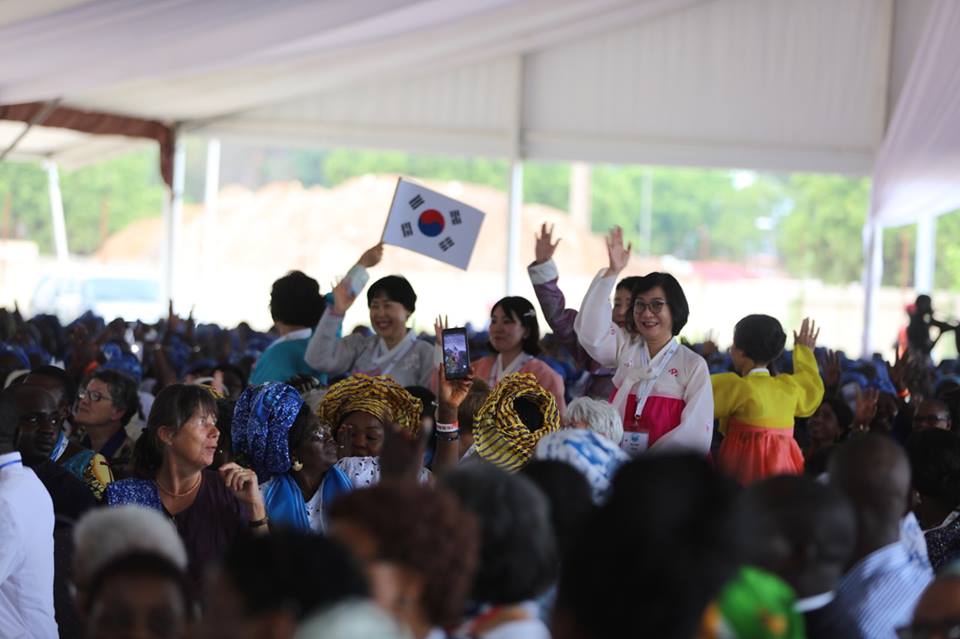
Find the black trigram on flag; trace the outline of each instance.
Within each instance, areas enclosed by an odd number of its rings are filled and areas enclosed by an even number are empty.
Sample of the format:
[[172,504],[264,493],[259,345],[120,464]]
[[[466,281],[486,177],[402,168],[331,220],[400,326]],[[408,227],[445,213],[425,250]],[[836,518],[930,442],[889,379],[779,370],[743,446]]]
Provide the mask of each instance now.
[[457,225],[461,224],[462,220],[461,219],[461,215],[459,210],[451,210],[450,213],[451,222],[453,225]]
[[426,201],[418,194],[408,202],[413,209],[419,208]]
[[413,235],[412,225],[409,223],[403,223],[401,226],[401,230],[404,238]]
[[449,236],[439,243],[439,247],[442,251],[446,251],[454,246],[454,242]]

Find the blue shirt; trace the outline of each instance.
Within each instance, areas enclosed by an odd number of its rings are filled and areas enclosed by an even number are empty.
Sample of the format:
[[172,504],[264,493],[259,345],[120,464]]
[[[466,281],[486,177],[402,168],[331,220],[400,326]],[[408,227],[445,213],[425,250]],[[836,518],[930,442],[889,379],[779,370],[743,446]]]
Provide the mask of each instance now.
[[914,609],[922,593],[933,578],[932,572],[927,566],[912,560],[906,546],[899,541],[872,552],[853,567],[840,579],[832,607],[841,610],[846,610],[854,620],[862,635],[870,639],[896,639],[896,629],[910,624]]
[[285,382],[298,375],[306,375],[318,378],[322,382],[326,381],[326,376],[312,368],[305,362],[304,358],[312,330],[308,328],[293,332],[284,337],[278,339],[266,349],[258,359],[251,375],[250,384],[257,385],[272,381]]

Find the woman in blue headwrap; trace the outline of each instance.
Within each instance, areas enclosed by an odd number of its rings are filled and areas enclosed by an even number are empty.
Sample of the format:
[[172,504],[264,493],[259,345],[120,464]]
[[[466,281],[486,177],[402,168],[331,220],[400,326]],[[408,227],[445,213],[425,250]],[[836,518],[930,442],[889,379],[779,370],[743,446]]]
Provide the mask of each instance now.
[[321,423],[293,387],[278,381],[245,388],[237,403],[232,422],[232,438],[234,454],[245,458],[258,475],[268,515],[273,524],[308,531],[322,532],[324,528],[323,506],[346,480],[338,469],[330,469],[337,460],[337,448],[329,425]]

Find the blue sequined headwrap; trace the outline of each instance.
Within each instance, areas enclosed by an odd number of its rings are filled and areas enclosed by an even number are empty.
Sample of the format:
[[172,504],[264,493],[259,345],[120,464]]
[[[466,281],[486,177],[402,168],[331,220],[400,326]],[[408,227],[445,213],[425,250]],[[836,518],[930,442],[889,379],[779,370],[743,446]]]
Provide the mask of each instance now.
[[245,455],[261,483],[275,475],[287,472],[291,467],[288,435],[304,402],[299,393],[292,387],[280,382],[271,382],[246,388],[237,401],[231,427],[234,454]]
[[102,346],[101,351],[106,360],[100,367],[100,369],[113,370],[125,374],[134,380],[139,385],[142,380],[142,366],[140,362],[134,354],[123,351],[119,345],[112,342],[108,342]]

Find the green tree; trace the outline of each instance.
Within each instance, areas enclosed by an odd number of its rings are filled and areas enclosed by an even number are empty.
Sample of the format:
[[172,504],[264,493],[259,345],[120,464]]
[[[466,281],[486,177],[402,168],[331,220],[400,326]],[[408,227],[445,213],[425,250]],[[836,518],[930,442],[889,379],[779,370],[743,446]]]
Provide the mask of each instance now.
[[[97,250],[101,243],[103,229],[109,234],[118,231],[137,219],[161,216],[167,191],[159,175],[157,150],[153,148],[113,159],[71,172],[61,172],[60,179],[69,249],[74,254],[88,254]],[[11,204],[11,237],[36,241],[42,253],[53,253],[52,225],[46,172],[37,163],[0,163],[0,207],[4,206],[9,193]]]

